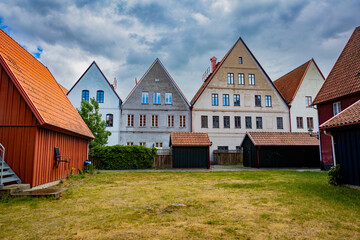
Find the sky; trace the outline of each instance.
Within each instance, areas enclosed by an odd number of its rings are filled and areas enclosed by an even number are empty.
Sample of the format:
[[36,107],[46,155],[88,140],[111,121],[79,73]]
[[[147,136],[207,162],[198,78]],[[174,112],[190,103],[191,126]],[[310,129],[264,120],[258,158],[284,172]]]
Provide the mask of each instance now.
[[190,102],[202,83],[201,76],[210,65],[210,57],[216,56],[219,62],[240,36],[273,81],[313,58],[326,78],[354,29],[360,25],[360,0],[352,0],[235,0],[160,1],[144,0],[118,1],[112,0],[0,0],[0,27],[46,66],[50,69],[56,80],[66,88],[70,89],[92,62],[95,60],[111,84],[116,77],[118,85],[116,90],[123,101],[135,85],[135,78],[140,79],[156,58],[158,57]]

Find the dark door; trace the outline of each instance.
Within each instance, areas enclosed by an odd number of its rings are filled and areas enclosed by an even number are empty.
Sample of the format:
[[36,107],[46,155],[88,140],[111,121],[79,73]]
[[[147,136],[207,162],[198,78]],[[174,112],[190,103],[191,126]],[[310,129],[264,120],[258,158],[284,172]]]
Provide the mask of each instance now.
[[207,168],[207,148],[205,147],[183,147],[179,148],[173,147],[173,168]]

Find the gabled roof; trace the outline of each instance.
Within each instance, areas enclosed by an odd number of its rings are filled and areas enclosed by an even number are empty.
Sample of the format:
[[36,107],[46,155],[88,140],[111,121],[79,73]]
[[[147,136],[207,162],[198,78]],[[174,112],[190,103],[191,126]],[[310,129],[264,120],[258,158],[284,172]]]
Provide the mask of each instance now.
[[312,62],[315,65],[322,76],[324,80],[325,79],[317,65],[314,60],[315,59],[312,59],[307,62],[283,76],[278,79],[274,82],[275,85],[289,105],[291,104],[291,103],[294,99],[297,93],[297,92],[301,85],[306,75],[311,64]]
[[311,136],[307,133],[282,132],[247,132],[246,134],[256,147],[257,146],[317,146],[319,145],[319,141],[315,136]]
[[62,132],[87,138],[94,138],[92,133],[61,89],[59,85],[52,75],[48,68],[41,63],[2,30],[0,30],[0,62],[16,87],[32,111],[41,126]]
[[275,86],[273,82],[272,82],[270,78],[257,60],[245,43],[240,36],[239,38],[231,48],[226,54],[220,62],[216,64],[216,69],[212,71],[212,72],[203,83],[202,85],[194,96],[190,103],[192,107],[194,105],[203,92],[221,67],[225,61],[237,44],[239,42],[240,42],[245,46],[246,50],[250,53],[251,57],[255,60],[256,64],[260,67],[261,70],[264,74],[268,80],[269,82],[279,94],[280,96],[284,101],[286,103],[285,99],[283,98],[281,94]]
[[360,94],[360,27],[356,27],[354,31],[351,36],[333,67],[324,83],[322,87],[315,98],[313,104],[318,104],[338,99],[342,97],[351,95],[356,94]]
[[324,129],[333,128],[352,125],[359,124],[360,124],[360,100],[359,100],[347,108],[331,118],[325,122],[321,125],[320,124],[320,128]]
[[210,141],[207,133],[203,133],[185,132],[172,132],[170,135],[170,145],[173,146],[211,146],[211,142]]
[[68,92],[68,90],[60,84],[59,85],[61,89],[64,93],[66,95]]
[[131,95],[143,80],[149,72],[154,66],[157,63],[159,63],[161,67],[162,67],[168,78],[183,99],[185,103],[189,106],[189,102],[188,101],[176,83],[164,66],[160,60],[158,59],[160,58],[156,58],[154,62],[152,64],[144,74],[142,77],[133,88],[126,98],[124,102],[124,105]]
[[113,87],[112,83],[111,85],[110,83],[99,67],[95,61],[93,61],[86,70],[76,82],[72,87],[67,93],[67,95],[71,92],[74,87],[79,83],[77,82],[80,82],[83,77],[94,64],[95,66],[99,71],[106,81],[107,83],[113,91],[119,100],[121,101],[121,99]]

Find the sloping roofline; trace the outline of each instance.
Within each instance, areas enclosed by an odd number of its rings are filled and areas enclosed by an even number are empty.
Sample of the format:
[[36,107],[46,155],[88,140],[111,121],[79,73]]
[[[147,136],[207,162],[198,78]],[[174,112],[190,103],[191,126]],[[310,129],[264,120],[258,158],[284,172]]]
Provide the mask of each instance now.
[[286,100],[284,98],[276,87],[271,79],[262,67],[256,58],[250,50],[240,36],[238,39],[228,52],[226,54],[221,61],[216,66],[216,68],[209,76],[204,82],[195,95],[190,104],[193,106],[206,88],[207,86],[220,68],[232,51],[238,42],[241,41],[241,42],[245,47],[255,61],[257,65],[258,65],[265,76],[274,88],[285,103],[287,104]]
[[67,93],[66,95],[68,95],[72,90],[78,83],[88,71],[91,67],[94,63],[95,65],[102,75],[113,91],[120,101],[121,103],[122,101],[121,99],[115,90],[106,77],[95,61],[95,59],[89,66],[86,70],[76,82]]

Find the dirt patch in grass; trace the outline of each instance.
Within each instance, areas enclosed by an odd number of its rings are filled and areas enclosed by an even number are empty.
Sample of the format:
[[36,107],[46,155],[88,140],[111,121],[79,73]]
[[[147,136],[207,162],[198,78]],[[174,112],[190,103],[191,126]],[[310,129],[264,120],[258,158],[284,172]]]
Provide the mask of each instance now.
[[130,172],[104,173],[86,176],[86,178],[65,180],[61,187],[66,187],[70,190],[58,200],[35,198],[21,198],[0,200],[0,239],[182,239],[186,238],[195,239],[339,239],[360,239],[360,231],[360,191],[327,185],[326,173],[297,172],[293,171],[248,171],[244,172]]

